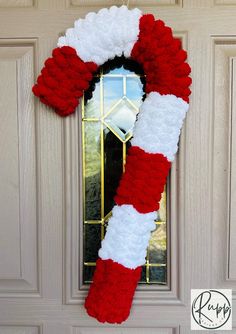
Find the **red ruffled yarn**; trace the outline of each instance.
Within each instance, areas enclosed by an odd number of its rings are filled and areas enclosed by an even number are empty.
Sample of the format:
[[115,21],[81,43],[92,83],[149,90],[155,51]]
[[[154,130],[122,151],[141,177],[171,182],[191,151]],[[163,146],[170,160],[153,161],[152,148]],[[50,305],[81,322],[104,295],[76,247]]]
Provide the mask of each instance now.
[[159,209],[159,203],[166,181],[171,164],[164,155],[158,153],[156,154],[146,152],[137,146],[132,146],[128,152],[127,161],[124,174],[123,174],[118,187],[115,198],[115,202],[119,205],[126,204],[132,204],[138,212],[143,213],[151,212]]
[[133,298],[137,285],[141,275],[141,267],[137,267],[136,269],[130,269],[123,266],[122,265],[111,260],[103,260],[99,258],[96,263],[96,269],[88,295],[85,301],[85,307],[89,315],[96,318],[99,322],[120,323],[126,320],[129,316]]
[[92,80],[93,74],[97,69],[98,67],[94,62],[83,62],[77,54],[74,48],[67,46],[62,46],[64,47],[54,49],[52,53],[52,58],[48,58],[45,62],[44,66],[37,80],[37,84],[33,86],[32,90],[35,95],[40,98],[41,102],[55,109],[56,112],[61,116],[66,116],[74,112],[79,103],[79,99],[83,96],[84,91],[89,87],[89,81]]
[[146,14],[141,17],[139,27],[140,31],[138,40],[134,46],[131,53],[131,57],[143,67],[146,77],[146,85],[145,90],[147,94],[153,91],[159,92],[161,95],[168,94],[172,94],[180,97],[187,102],[189,102],[189,96],[191,93],[189,86],[193,80],[188,76],[192,70],[186,61],[187,55],[186,51],[182,50],[181,41],[177,38],[173,37],[171,28],[165,26],[164,22],[160,20],[156,20],[152,14]]

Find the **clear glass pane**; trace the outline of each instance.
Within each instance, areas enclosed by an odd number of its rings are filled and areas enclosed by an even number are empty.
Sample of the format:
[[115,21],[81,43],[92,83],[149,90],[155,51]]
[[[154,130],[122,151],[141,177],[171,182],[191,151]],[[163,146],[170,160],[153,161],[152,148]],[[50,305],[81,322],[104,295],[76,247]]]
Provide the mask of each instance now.
[[107,128],[104,131],[104,158],[105,156],[104,165],[104,216],[106,216],[112,209],[114,205],[114,200],[113,200],[115,193],[117,187],[123,171],[123,144],[117,136]]
[[83,172],[84,188],[84,216],[85,220],[93,220],[101,218],[101,152],[100,154],[101,138],[100,140],[101,127],[100,122],[84,122],[83,127],[83,141],[83,152],[84,168]]
[[97,258],[98,250],[100,249],[101,245],[101,228],[100,224],[85,224],[84,227],[84,262],[90,262],[88,263],[95,262],[96,262]]
[[164,223],[162,224],[157,224],[156,230],[152,232],[152,236],[149,245],[149,263],[154,264],[165,264],[166,262],[166,224]]
[[138,109],[134,107],[126,97],[125,97],[121,100],[119,100],[119,103],[114,105],[114,107],[110,109],[110,111],[108,115],[104,117],[104,121],[107,126],[115,133],[120,140],[125,141],[131,137],[133,128],[136,118],[137,112],[138,114]]
[[140,283],[147,283],[147,267],[146,266],[142,266],[142,271],[140,281]]
[[166,266],[150,266],[149,269],[150,270],[149,275],[149,283],[152,283],[164,285],[166,284],[167,278]]
[[126,82],[126,87],[127,95],[131,101],[135,104],[136,107],[139,107],[141,103],[142,100],[143,90],[142,84],[139,77],[131,76],[132,77],[127,77]]
[[84,266],[83,275],[83,281],[86,285],[87,284],[92,282],[93,275],[96,267],[95,265],[89,265],[85,264]]
[[162,222],[166,222],[167,220],[167,197],[166,186],[165,189],[163,193],[162,192],[162,197],[160,203],[160,205],[158,213],[158,220]]
[[[107,75],[103,76],[103,96],[104,114],[106,114],[121,98],[122,100],[123,94],[123,86],[122,77],[110,76],[105,76]],[[110,75],[113,73],[111,72],[108,74]]]
[[99,82],[95,84],[95,89],[93,92],[93,98],[87,101],[86,106],[86,108],[84,108],[84,118],[89,119],[96,119],[100,117],[100,82]]

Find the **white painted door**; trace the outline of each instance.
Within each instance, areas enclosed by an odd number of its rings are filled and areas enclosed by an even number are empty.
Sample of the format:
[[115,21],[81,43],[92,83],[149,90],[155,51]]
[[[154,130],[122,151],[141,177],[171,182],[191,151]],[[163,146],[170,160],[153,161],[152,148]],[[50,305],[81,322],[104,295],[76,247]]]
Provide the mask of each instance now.
[[[147,285],[137,290],[130,318],[121,326],[104,325],[87,316],[82,305],[87,290],[81,283],[81,211],[82,205],[80,179],[81,164],[80,119],[79,113],[63,120],[33,98],[31,88],[44,62],[50,55],[59,35],[72,26],[75,19],[82,17],[88,12],[106,6],[123,4],[117,1],[89,0],[0,0],[0,205],[0,334],[89,334],[93,333],[162,334],[190,333],[190,288],[232,288],[235,296],[236,284],[236,261],[234,256],[236,249],[236,102],[236,0],[134,0],[129,2],[130,7],[137,6],[145,12],[152,12],[172,27],[176,36],[180,37],[188,53],[193,78],[191,105],[181,137],[180,150],[171,172],[168,226],[168,248],[169,256],[167,289],[162,289],[156,285]],[[233,333],[236,333],[236,320],[233,313]]]

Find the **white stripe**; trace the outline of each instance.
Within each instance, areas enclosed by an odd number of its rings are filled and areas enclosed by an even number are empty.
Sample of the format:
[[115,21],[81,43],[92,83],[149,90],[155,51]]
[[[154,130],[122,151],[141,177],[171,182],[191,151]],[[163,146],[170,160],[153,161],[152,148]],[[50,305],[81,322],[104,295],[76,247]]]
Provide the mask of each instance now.
[[139,213],[132,205],[122,205],[120,206],[114,206],[112,212],[112,216],[109,221],[107,231],[100,250],[99,251],[99,257],[105,260],[110,259],[119,263],[128,268],[132,268],[133,269],[145,263],[146,251],[150,237],[151,232],[156,228],[154,221],[157,217],[157,211],[144,214]]
[[138,38],[139,30],[139,20],[142,14],[140,10],[137,8],[130,10],[125,6],[117,7],[113,5],[110,9],[104,8],[97,13],[92,12],[88,13],[85,19],[80,19],[74,22],[74,28],[67,29],[65,36],[59,38],[57,45],[60,47],[65,46],[70,46],[74,48],[80,58],[84,61],[92,61],[99,65],[101,65],[108,60],[112,59],[116,56],[121,56],[123,53],[126,58],[130,56],[132,49]]
[[174,95],[161,95],[156,92],[151,92],[147,97],[142,105],[141,105],[137,120],[134,127],[133,136],[131,142],[133,146],[138,146],[149,153],[162,153],[170,161],[174,161],[174,156],[177,151],[180,132],[186,113],[189,107],[188,103],[181,98],[179,98]]

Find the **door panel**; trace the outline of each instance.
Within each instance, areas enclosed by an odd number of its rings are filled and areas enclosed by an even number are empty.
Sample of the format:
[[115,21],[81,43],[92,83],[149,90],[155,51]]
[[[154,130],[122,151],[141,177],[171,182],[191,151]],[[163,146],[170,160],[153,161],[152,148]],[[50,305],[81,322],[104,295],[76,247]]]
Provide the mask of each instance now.
[[0,43],[1,99],[1,127],[0,131],[1,149],[1,161],[0,180],[1,184],[0,201],[1,209],[0,258],[0,287],[1,295],[24,293],[28,294],[38,291],[37,255],[37,231],[36,208],[36,171],[35,156],[36,152],[35,131],[35,127],[34,100],[30,92],[32,84],[34,81],[34,45],[32,41],[5,40],[1,39]]

